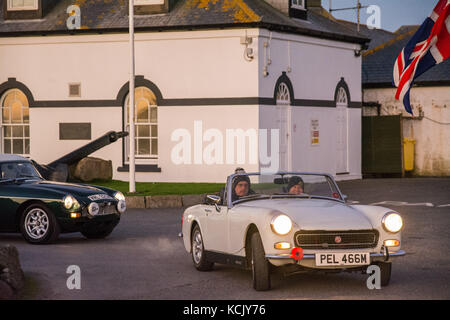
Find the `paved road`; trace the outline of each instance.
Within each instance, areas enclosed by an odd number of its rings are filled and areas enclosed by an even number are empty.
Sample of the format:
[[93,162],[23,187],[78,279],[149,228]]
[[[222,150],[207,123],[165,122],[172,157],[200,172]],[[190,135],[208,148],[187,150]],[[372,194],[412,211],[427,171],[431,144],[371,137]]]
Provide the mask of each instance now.
[[[284,299],[450,299],[450,219],[450,179],[446,178],[384,179],[342,182],[340,187],[350,200],[366,204],[390,201],[385,205],[401,212],[404,218],[403,247],[408,254],[393,265],[393,273],[390,285],[380,290],[369,290],[366,286],[367,275],[353,273],[329,274],[302,274],[285,277],[280,274],[273,275],[272,290],[268,292],[255,292],[251,287],[251,272],[218,265],[213,272],[199,272],[193,267],[190,255],[186,252],[177,234],[180,230],[182,209],[150,210],[129,210],[111,236],[104,240],[87,240],[79,234],[62,235],[56,245],[36,246],[26,244],[20,235],[0,234],[0,243],[9,243],[18,247],[22,265],[32,287],[36,286],[39,293],[34,298],[43,299]],[[69,275],[66,271],[69,265],[78,265],[81,269],[81,290],[69,290],[65,284]]]

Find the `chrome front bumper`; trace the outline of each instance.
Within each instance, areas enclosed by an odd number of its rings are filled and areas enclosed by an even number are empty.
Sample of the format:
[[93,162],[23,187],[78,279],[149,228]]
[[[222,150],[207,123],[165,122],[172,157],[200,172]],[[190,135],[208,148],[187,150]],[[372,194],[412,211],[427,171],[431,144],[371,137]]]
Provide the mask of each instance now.
[[[396,257],[403,256],[407,253],[403,250],[398,250],[400,251],[392,252],[386,252],[388,251],[377,253],[370,253],[371,260],[373,258],[385,258],[385,261],[388,261],[390,257]],[[264,256],[268,259],[281,260],[289,260],[296,261],[288,254],[267,254]],[[315,254],[304,254],[303,259],[301,260],[310,259],[315,260]]]

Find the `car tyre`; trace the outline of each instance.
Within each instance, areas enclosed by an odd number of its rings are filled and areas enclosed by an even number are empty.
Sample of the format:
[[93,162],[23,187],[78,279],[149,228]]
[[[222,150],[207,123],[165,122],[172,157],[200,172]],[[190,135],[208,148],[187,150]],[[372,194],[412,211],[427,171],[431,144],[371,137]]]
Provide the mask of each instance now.
[[206,260],[202,234],[199,226],[197,224],[193,230],[192,234],[191,243],[191,250],[192,258],[195,268],[200,271],[209,271],[213,269],[214,263]]
[[270,290],[271,286],[270,271],[270,264],[265,257],[265,253],[261,238],[258,232],[254,232],[251,237],[251,264],[252,272],[253,288],[258,291],[263,291]]
[[42,204],[35,203],[30,205],[23,211],[20,222],[20,230],[25,240],[30,243],[35,244],[46,244],[55,242],[60,233],[60,227],[52,211]]
[[381,283],[380,283],[382,287],[387,286],[388,286],[390,281],[391,275],[392,263],[390,262],[380,262],[376,264],[380,267],[380,277]]

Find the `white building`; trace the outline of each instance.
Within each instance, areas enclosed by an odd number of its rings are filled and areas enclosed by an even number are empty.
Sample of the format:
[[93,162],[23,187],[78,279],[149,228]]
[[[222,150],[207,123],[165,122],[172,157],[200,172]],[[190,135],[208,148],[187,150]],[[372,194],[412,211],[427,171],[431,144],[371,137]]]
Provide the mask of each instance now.
[[[317,2],[300,0],[178,1],[159,0],[135,1],[136,47],[136,181],[221,182],[238,166],[251,172],[279,163],[279,170],[321,171],[337,175],[338,179],[361,179],[361,47],[368,41],[356,33],[321,15]],[[41,164],[46,164],[111,130],[128,130],[127,104],[129,71],[128,16],[127,1],[94,1],[6,0],[0,10],[0,54],[1,152],[27,155]],[[128,180],[128,138],[95,152],[92,156],[113,160],[113,179]],[[265,152],[272,140],[263,138],[278,131],[279,155]],[[244,146],[233,134],[246,134]],[[74,4],[79,7],[69,15],[67,8]]]

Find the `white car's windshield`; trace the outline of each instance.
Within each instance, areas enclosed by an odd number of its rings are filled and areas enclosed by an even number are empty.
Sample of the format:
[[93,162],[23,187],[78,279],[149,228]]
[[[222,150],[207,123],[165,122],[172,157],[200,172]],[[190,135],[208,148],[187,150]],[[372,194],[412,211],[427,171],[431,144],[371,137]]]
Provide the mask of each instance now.
[[342,196],[336,184],[331,176],[323,174],[295,173],[286,173],[271,175],[266,175],[257,173],[241,174],[229,176],[228,184],[228,190],[231,202],[236,203],[243,201],[269,198],[275,198],[279,197],[284,198],[288,197],[297,198],[327,198],[343,200]]
[[0,164],[0,181],[7,181],[19,179],[42,179],[42,178],[37,171],[33,165],[29,162],[5,162]]

